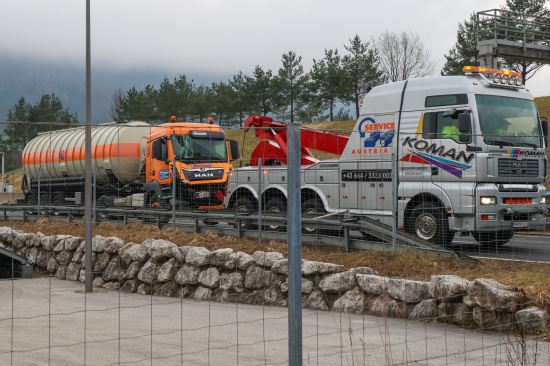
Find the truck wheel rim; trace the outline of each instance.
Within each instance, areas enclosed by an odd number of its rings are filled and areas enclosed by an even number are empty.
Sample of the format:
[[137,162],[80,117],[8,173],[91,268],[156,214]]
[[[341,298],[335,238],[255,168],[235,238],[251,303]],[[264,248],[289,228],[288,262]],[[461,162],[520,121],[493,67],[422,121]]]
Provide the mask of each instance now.
[[[314,215],[318,213],[316,209],[312,208],[306,208],[303,213],[305,214],[303,215]],[[304,227],[304,230],[309,233],[313,233],[316,232],[317,229],[314,227]]]
[[431,240],[435,236],[437,229],[437,220],[432,214],[428,213],[423,213],[416,218],[415,223],[415,231],[418,237],[425,240]]
[[[267,211],[268,213],[279,214],[282,212],[278,207],[274,206],[272,207],[270,207]],[[282,226],[280,225],[268,225],[272,230],[276,230]]]

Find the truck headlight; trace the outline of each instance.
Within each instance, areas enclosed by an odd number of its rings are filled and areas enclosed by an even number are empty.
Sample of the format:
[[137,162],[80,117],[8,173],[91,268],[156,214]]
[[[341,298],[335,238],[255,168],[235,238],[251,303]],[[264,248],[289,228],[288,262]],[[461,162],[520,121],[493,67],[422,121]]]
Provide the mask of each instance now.
[[546,202],[546,197],[541,197],[540,203],[543,204],[547,203]]
[[496,203],[496,197],[490,196],[484,196],[480,197],[480,204],[483,205],[495,205]]

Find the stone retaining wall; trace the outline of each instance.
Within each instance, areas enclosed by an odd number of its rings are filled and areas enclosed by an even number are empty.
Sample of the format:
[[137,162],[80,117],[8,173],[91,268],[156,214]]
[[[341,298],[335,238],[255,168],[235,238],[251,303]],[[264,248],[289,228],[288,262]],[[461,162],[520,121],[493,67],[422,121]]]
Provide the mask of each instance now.
[[[345,270],[342,265],[305,260],[302,263],[302,307],[316,310],[335,311],[450,323],[465,327],[501,331],[521,329],[530,334],[544,333],[548,324],[547,312],[529,304],[520,290],[508,288],[494,280],[481,278],[471,281],[452,275],[435,275],[427,282],[380,276],[372,268],[362,267]],[[204,247],[178,246],[165,240],[148,239],[141,243],[124,243],[120,238],[96,236],[92,242],[94,285],[109,289],[161,296],[185,297],[200,300],[281,306],[287,306],[288,277],[288,261],[281,253],[256,251],[253,255],[228,249],[210,251]],[[84,239],[67,235],[46,236],[40,233],[26,233],[7,227],[0,227],[0,245],[27,259],[28,263],[61,279],[84,282],[85,246]]]

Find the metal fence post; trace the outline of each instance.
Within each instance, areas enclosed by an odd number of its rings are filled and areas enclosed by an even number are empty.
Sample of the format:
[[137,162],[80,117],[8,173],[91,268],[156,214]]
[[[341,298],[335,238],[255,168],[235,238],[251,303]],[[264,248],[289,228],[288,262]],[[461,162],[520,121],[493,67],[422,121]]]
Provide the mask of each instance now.
[[398,186],[397,182],[398,174],[397,167],[396,154],[392,152],[391,156],[392,162],[392,200],[393,198],[392,205],[394,217],[392,221],[392,252],[394,256],[396,253],[396,244],[397,224],[398,216],[397,212],[398,208],[398,198],[399,200],[397,188]]
[[174,157],[172,169],[173,182],[172,183],[173,186],[172,191],[172,217],[173,227],[174,229],[176,225],[175,221],[176,213],[176,176],[177,170],[175,157]]
[[288,276],[288,331],[289,365],[296,366],[302,365],[302,308],[301,297],[302,293],[301,288],[301,177],[300,154],[300,128],[298,123],[290,123],[287,125],[288,137],[288,164],[287,168],[288,178]]

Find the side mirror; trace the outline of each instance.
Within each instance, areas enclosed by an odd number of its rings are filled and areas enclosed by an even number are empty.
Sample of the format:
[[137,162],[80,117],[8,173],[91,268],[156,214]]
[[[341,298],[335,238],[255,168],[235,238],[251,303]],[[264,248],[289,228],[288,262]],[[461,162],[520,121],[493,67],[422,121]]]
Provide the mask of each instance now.
[[238,143],[236,140],[229,140],[231,157],[231,161],[235,160],[240,158],[240,155]]
[[158,160],[162,160],[162,151],[161,140],[156,140],[152,142],[152,158]]
[[459,137],[459,141],[462,143],[466,143],[471,142],[471,117],[469,113],[460,113],[458,116],[458,128],[460,133]]
[[158,160],[167,160],[168,156],[167,148],[166,144],[166,140],[165,140],[161,138],[156,140],[152,142],[152,158]]

